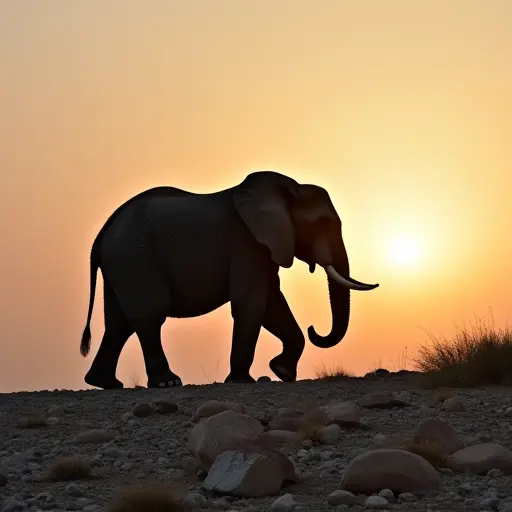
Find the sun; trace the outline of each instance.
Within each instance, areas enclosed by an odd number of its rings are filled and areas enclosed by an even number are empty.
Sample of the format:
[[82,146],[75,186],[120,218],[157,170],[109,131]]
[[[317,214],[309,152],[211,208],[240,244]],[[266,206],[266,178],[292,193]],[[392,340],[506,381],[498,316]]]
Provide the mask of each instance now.
[[421,247],[418,239],[413,236],[402,235],[393,237],[390,242],[390,250],[389,255],[392,263],[401,267],[409,267],[418,264],[421,257]]

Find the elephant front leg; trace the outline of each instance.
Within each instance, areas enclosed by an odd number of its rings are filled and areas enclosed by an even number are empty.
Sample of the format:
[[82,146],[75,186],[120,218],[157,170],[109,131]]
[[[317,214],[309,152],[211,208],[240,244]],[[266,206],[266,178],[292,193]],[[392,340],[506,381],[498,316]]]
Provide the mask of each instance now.
[[255,381],[250,374],[250,369],[254,360],[256,346],[264,317],[265,311],[265,298],[253,297],[248,300],[232,303],[232,315],[234,321],[232,339],[232,346],[230,360],[230,373],[224,382],[254,383]]
[[284,382],[292,382],[296,380],[297,372],[297,366],[305,346],[305,338],[283,294],[280,289],[273,289],[269,296],[263,327],[283,342],[283,350],[281,354],[272,359],[269,366],[275,375]]

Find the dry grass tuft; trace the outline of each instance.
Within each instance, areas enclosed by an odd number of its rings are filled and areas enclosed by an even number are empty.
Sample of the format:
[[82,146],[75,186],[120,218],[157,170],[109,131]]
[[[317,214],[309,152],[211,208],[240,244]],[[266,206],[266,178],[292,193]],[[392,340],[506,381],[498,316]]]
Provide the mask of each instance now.
[[142,484],[134,484],[127,487],[111,502],[107,508],[107,512],[183,512],[186,510],[184,506],[175,496],[172,490],[168,484],[157,482]]
[[47,480],[56,482],[61,481],[66,481],[85,480],[94,478],[90,462],[79,457],[69,456],[71,457],[62,457],[52,462],[47,471]]
[[416,362],[417,368],[424,373],[423,384],[425,388],[448,387],[467,387],[491,385],[512,385],[512,330],[507,327],[500,329],[495,328],[492,322],[487,324],[481,320],[477,319],[476,323],[468,327],[458,327],[452,339],[440,338],[430,335],[431,344],[420,347],[419,356]]
[[20,418],[18,422],[18,427],[26,429],[33,429],[37,428],[46,427],[48,424],[45,418],[42,414],[33,413],[27,415]]
[[400,448],[411,453],[417,454],[426,460],[436,468],[444,467],[444,464],[449,454],[444,446],[436,442],[430,440],[420,441],[416,441],[412,439],[407,439]]
[[327,416],[323,412],[316,408],[311,408],[304,411],[303,415],[300,419],[300,424],[297,432],[304,438],[316,442],[320,441],[320,436],[319,434],[321,429],[327,425]]
[[321,380],[344,380],[354,378],[354,374],[351,373],[345,370],[341,365],[335,366],[330,369],[328,369],[323,363],[321,367],[316,368],[315,373],[316,379]]

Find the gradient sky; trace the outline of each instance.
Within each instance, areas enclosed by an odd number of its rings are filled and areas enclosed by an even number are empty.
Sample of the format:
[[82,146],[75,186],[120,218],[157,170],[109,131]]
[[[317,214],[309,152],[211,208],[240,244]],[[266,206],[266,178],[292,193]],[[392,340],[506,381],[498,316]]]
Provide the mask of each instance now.
[[[0,173],[3,195],[0,205],[0,392],[80,387],[103,334],[101,273],[96,296],[91,354],[84,360],[78,350],[86,316],[89,290],[89,251],[95,235],[111,212],[130,196],[155,185],[172,185],[195,191],[212,191],[232,186],[256,169],[273,169],[327,188],[341,217],[353,278],[382,285],[376,291],[353,293],[353,310],[348,335],[337,347],[324,351],[308,343],[299,367],[299,379],[313,377],[317,366],[340,364],[359,375],[380,365],[392,370],[402,366],[407,346],[407,365],[411,367],[418,345],[428,341],[425,331],[449,336],[456,324],[492,314],[499,327],[511,319],[512,247],[510,195],[512,188],[512,3],[508,0],[345,0],[0,0]],[[172,368],[189,384],[224,379],[228,372],[232,321],[228,305],[202,318],[167,321],[163,331],[165,350]],[[311,276],[306,265],[297,260],[291,269],[281,270],[283,289],[304,332],[312,323],[322,335],[331,329],[326,277],[320,270]],[[134,379],[147,384],[139,342],[133,335],[122,354],[117,376],[131,387]],[[262,330],[252,376],[269,375],[268,361],[281,350],[279,341]]]

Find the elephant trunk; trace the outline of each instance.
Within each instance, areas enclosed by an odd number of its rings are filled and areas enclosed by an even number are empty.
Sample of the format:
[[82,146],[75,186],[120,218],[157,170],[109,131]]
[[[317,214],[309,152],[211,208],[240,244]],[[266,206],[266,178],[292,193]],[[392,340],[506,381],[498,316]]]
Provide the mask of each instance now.
[[319,335],[311,325],[308,329],[308,336],[312,344],[321,348],[331,348],[340,342],[346,334],[348,328],[350,312],[350,289],[346,286],[341,285],[327,268],[328,267],[333,268],[338,275],[345,276],[349,276],[349,269],[348,258],[344,250],[344,254],[334,266],[330,265],[322,265],[326,269],[332,318],[332,327],[331,331],[328,335],[324,336]]
[[308,329],[308,335],[312,344],[321,348],[330,348],[338,344],[344,337],[348,329],[350,313],[350,290],[370,290],[376,288],[379,284],[373,285],[359,282],[350,277],[348,257],[343,242],[338,242],[333,250],[325,238],[321,237],[317,240],[314,249],[315,260],[325,269],[327,276],[332,318],[332,325],[331,332],[325,336],[320,336],[311,325]]

